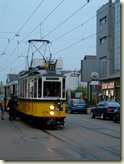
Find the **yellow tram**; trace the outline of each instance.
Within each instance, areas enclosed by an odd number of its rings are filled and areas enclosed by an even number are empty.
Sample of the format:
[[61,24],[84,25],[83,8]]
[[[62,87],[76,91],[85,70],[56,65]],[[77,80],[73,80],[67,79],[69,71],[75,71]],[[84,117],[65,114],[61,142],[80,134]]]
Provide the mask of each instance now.
[[[45,125],[54,126],[54,128],[57,124],[64,125],[64,120],[66,116],[66,79],[64,75],[60,71],[56,69],[56,65],[57,59],[56,61],[52,61],[50,57],[49,61],[44,60],[44,65],[35,67],[30,66],[32,67],[28,68],[28,70],[22,71],[19,73],[18,84],[16,82],[13,86],[15,89],[17,90],[13,90],[13,94],[17,93],[16,94],[18,98],[18,100],[17,113],[28,120],[31,120],[40,127]],[[45,40],[30,40],[29,43],[34,42],[40,41],[41,42],[49,42]],[[4,86],[7,94],[7,89],[9,84]],[[15,84],[18,87],[14,87],[14,86]]]

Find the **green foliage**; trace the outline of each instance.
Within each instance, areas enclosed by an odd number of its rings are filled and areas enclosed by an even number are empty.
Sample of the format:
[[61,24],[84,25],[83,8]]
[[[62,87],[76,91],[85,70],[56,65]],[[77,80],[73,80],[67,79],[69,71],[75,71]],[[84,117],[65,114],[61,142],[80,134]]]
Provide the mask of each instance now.
[[79,87],[74,90],[74,94],[76,92],[81,92],[83,96],[84,99],[87,99],[87,88],[82,86]]
[[95,101],[96,99],[96,93],[92,93],[92,100]]

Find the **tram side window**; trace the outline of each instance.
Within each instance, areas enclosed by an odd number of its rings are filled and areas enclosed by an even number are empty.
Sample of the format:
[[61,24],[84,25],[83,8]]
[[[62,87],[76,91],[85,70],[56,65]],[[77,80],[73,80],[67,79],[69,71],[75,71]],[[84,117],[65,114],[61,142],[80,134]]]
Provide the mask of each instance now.
[[18,95],[18,88],[16,84],[14,87],[14,91],[15,95]]
[[33,93],[34,81],[32,78],[30,81],[30,97],[33,97]]
[[20,83],[20,88],[19,89],[20,94],[21,98],[23,95],[23,81],[18,82]]
[[37,80],[38,79],[34,78],[34,98],[38,97],[37,96]]
[[44,85],[44,97],[61,97],[61,82],[46,82],[45,80]]
[[23,91],[22,96],[25,97],[25,80],[23,80]]
[[21,96],[21,89],[20,84],[21,86],[20,80],[19,83],[19,96]]
[[17,84],[14,84],[10,86],[10,90],[11,94],[17,95]]
[[24,97],[27,97],[27,79],[25,79],[24,84]]
[[30,78],[29,80],[28,78],[28,97],[31,98],[33,97],[34,89],[33,90],[34,86],[34,79]]
[[14,94],[14,85],[10,85],[10,90],[11,94]]
[[40,77],[38,80],[38,97],[41,98],[42,96],[42,79]]
[[63,93],[62,97],[65,98],[66,93],[65,92],[65,78],[63,78]]
[[30,96],[30,79],[28,79],[28,99]]
[[7,88],[7,96],[10,97],[11,95],[11,91],[9,85]]

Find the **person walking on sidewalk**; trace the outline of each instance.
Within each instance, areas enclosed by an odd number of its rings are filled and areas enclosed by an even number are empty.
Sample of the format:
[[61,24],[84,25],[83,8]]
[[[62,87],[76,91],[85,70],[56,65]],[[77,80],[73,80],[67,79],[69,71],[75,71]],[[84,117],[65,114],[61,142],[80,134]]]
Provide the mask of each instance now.
[[4,120],[4,107],[1,100],[0,99],[0,104],[1,116],[1,120]]
[[15,115],[16,107],[16,103],[14,95],[11,95],[11,98],[8,103],[9,113],[9,118],[10,122],[11,120],[15,120]]

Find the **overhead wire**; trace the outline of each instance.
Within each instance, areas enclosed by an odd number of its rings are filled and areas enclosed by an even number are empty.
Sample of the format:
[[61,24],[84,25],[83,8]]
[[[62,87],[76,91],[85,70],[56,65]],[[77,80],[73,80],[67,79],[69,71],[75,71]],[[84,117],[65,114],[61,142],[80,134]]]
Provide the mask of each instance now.
[[[72,17],[83,8],[90,2],[88,2],[86,3],[73,13],[67,18],[58,25],[52,30],[43,37],[44,38],[50,34],[62,25]],[[91,0],[91,1],[92,1],[93,0]]]
[[[67,19],[60,23],[57,27],[52,30],[46,35],[43,37],[43,38],[47,36],[54,31],[68,20],[74,15],[78,12],[87,4],[88,4],[88,2],[82,6],[68,17]],[[53,11],[49,13],[47,17],[37,26],[36,27],[29,35],[28,33],[28,36],[26,36],[22,41],[21,39],[20,43],[33,32],[35,29],[36,31],[36,29],[40,24],[41,26],[41,23],[43,23],[56,9],[65,1],[63,0],[53,9],[55,10],[51,10]],[[42,0],[42,1],[31,15],[19,30],[17,33],[19,33],[21,30],[29,20],[36,11],[40,6],[43,2],[45,0]],[[11,41],[15,38],[15,34],[14,36],[11,40]],[[8,48],[9,44],[6,46],[6,50]]]
[[9,0],[6,0],[4,6],[0,17],[2,20],[0,22],[0,27],[2,27],[2,26],[6,20],[10,7],[11,3],[12,0],[9,2]]
[[[17,34],[19,34],[19,33],[24,27],[35,13],[42,4],[44,1],[44,0],[41,1],[41,2],[36,8],[33,12],[29,17],[18,31]],[[15,36],[10,40],[12,41],[15,37]]]
[[[80,26],[82,25],[82,24],[78,26],[71,30],[65,34],[64,34],[57,38],[52,41],[54,41],[61,37],[65,36],[66,35],[75,29],[76,29]],[[81,40],[77,42],[72,45],[69,46],[63,49],[56,53],[61,53],[59,52],[66,50],[64,49],[68,49],[68,48],[73,46],[81,42],[83,40]],[[44,19],[44,22],[46,18],[47,20],[47,18],[50,14]],[[60,24],[55,28],[57,29],[60,25]],[[69,19],[69,17],[68,17],[65,21]],[[61,24],[63,24],[65,22],[63,21]],[[83,39],[84,40],[89,38],[90,37]],[[55,30],[54,28],[52,31]],[[49,35],[51,32],[50,30]],[[63,2],[62,0],[61,4]],[[94,17],[90,18],[93,19],[93,18]],[[37,28],[39,26],[38,24]],[[19,57],[16,59],[17,60]],[[84,23],[86,23],[85,21]],[[94,33],[93,35],[95,35]],[[53,9],[53,11],[54,11],[54,10]],[[52,12],[51,11],[51,13],[52,13]],[[76,13],[76,12],[75,11],[75,13]],[[73,14],[74,14],[74,13],[73,12]],[[73,16],[73,15],[72,14],[72,16]],[[41,23],[40,22],[40,24],[41,24]],[[48,34],[47,33],[47,35],[48,35]],[[92,36],[91,35],[91,37],[92,37]]]
[[107,8],[106,9],[101,11],[101,12],[98,13],[100,14],[95,15],[89,19],[77,26],[65,33],[58,37],[51,41],[53,42],[61,38],[62,37],[66,36],[67,35],[80,27],[85,25],[87,23],[93,19],[97,16],[98,16],[104,12],[108,10],[109,7]]
[[[21,27],[18,31],[19,32],[15,33],[14,37],[12,39],[8,39],[11,41],[15,38],[16,34],[20,34],[19,33],[24,27],[34,14],[42,4],[44,0],[42,0],[40,3],[29,17],[26,21]],[[9,42],[6,46],[3,52],[5,53],[5,52],[9,46],[11,42]]]
[[[42,23],[43,24],[52,14],[64,1],[65,0],[62,0],[50,13],[46,16],[42,22],[35,27],[36,28],[32,30],[34,31],[32,31],[24,38],[20,41],[20,43],[23,42],[24,39],[26,38],[32,33],[39,27],[40,24],[40,27]],[[40,32],[41,34],[41,30],[40,28]],[[21,54],[20,57],[22,56]]]
[[[42,1],[37,7],[34,11],[29,17],[26,21],[18,31],[16,34],[20,32],[28,22],[34,14],[42,4],[44,0],[42,0]],[[4,54],[5,52],[9,46],[10,44],[10,39],[7,40],[9,40],[3,52]],[[2,66],[2,67],[5,66],[10,57],[10,55],[5,62]],[[17,47],[17,44],[16,47],[14,49],[12,54],[11,55],[14,53]],[[11,41],[15,38],[15,34],[14,36],[11,40]],[[1,68],[1,70],[2,70],[2,69]],[[0,72],[1,72],[1,71],[0,70]]]
[[[11,3],[11,2],[10,0],[10,4],[8,0],[6,0],[2,11],[1,16],[2,20],[0,21],[0,25],[2,28],[2,24],[3,25],[5,21],[10,7]],[[4,54],[6,50],[9,45],[10,42],[8,38],[7,37],[8,41],[8,42],[3,52]],[[1,32],[0,31],[0,33],[1,33]]]
[[[105,29],[102,29],[102,30],[96,33],[93,34],[84,38],[83,40],[81,39],[78,41],[62,49],[63,49],[57,52],[54,53],[54,55],[58,54],[63,51],[69,49],[71,47],[76,45],[100,33],[106,31],[108,29],[108,27],[105,28]],[[8,64],[11,65],[12,63],[15,62],[18,58],[17,58],[12,61],[11,61],[11,63]],[[2,72],[3,68],[0,70],[0,72]],[[121,22],[117,22],[115,25]],[[110,27],[109,28],[111,28],[112,26]],[[114,26],[114,25],[113,26]],[[28,50],[29,50],[29,49]],[[9,59],[9,58],[8,58]],[[5,64],[5,63],[4,63]],[[7,65],[6,65],[7,66]]]
[[43,21],[36,26],[26,37],[21,40],[22,43],[29,35],[31,35],[40,25],[41,27],[41,23],[42,25],[52,14],[64,1],[65,0],[62,0],[49,14],[45,17]]
[[[44,38],[50,34],[58,28],[72,17],[83,8],[90,2],[88,2],[82,6],[77,10],[73,13],[67,18],[63,21],[56,27],[43,37],[41,38]],[[65,0],[61,1],[53,11],[42,21],[39,25],[35,27],[35,29],[28,34],[22,41],[21,39],[21,42],[26,38],[38,28],[40,24],[41,25],[54,11],[60,6],[60,4]],[[93,0],[91,0],[91,1],[92,1]],[[41,29],[40,30],[41,32]]]
[[70,30],[62,35],[58,37],[51,41],[53,42],[68,34],[72,32],[80,27],[88,22],[96,17],[97,16],[93,16],[93,17],[89,19],[83,23],[82,23],[74,28]]
[[[113,26],[117,25],[115,24],[110,27],[106,27],[105,29],[103,29],[100,31],[91,35],[86,37],[83,39],[79,40],[79,41],[72,44],[66,47],[59,51],[54,53],[54,55],[59,53],[67,49],[80,43],[98,34],[112,27]],[[121,22],[117,22],[117,24],[119,23]]]
[[[96,15],[85,21],[85,22],[77,26],[71,30],[60,36],[58,38],[55,39],[52,42],[54,42],[56,40],[64,36],[80,27],[83,25],[89,22],[91,20],[96,17]],[[65,48],[65,50],[81,42],[82,40],[81,40]],[[18,56],[18,59],[19,57],[23,57],[23,54],[25,54],[27,52],[27,50],[24,53],[22,53],[22,55]],[[64,51],[64,49],[61,50],[60,51],[58,51],[59,54],[61,51]],[[98,14],[101,14],[103,11]],[[84,39],[83,40],[85,40],[86,38]],[[55,54],[57,54],[57,52]],[[106,9],[107,10],[107,9]],[[88,39],[88,38],[87,38]]]
[[[84,25],[96,17],[96,15],[94,15],[94,16],[87,20],[81,24],[72,29],[64,34],[58,37],[51,41],[53,42],[68,34],[80,27]],[[99,14],[97,16],[104,12],[106,10],[109,9],[107,8],[103,11],[99,12]],[[84,38],[81,39],[84,40]],[[77,45],[78,43],[78,42],[76,43]],[[73,46],[72,44],[71,48]],[[69,45],[68,49],[70,47]],[[73,44],[75,45],[75,43]],[[80,40],[79,42],[80,43]]]
[[2,67],[5,66],[3,67],[8,66],[7,62],[10,58],[10,55],[11,57],[14,53],[18,45],[17,44],[13,51],[9,56],[6,61],[2,64],[1,68],[0,72],[2,72],[3,68]]

